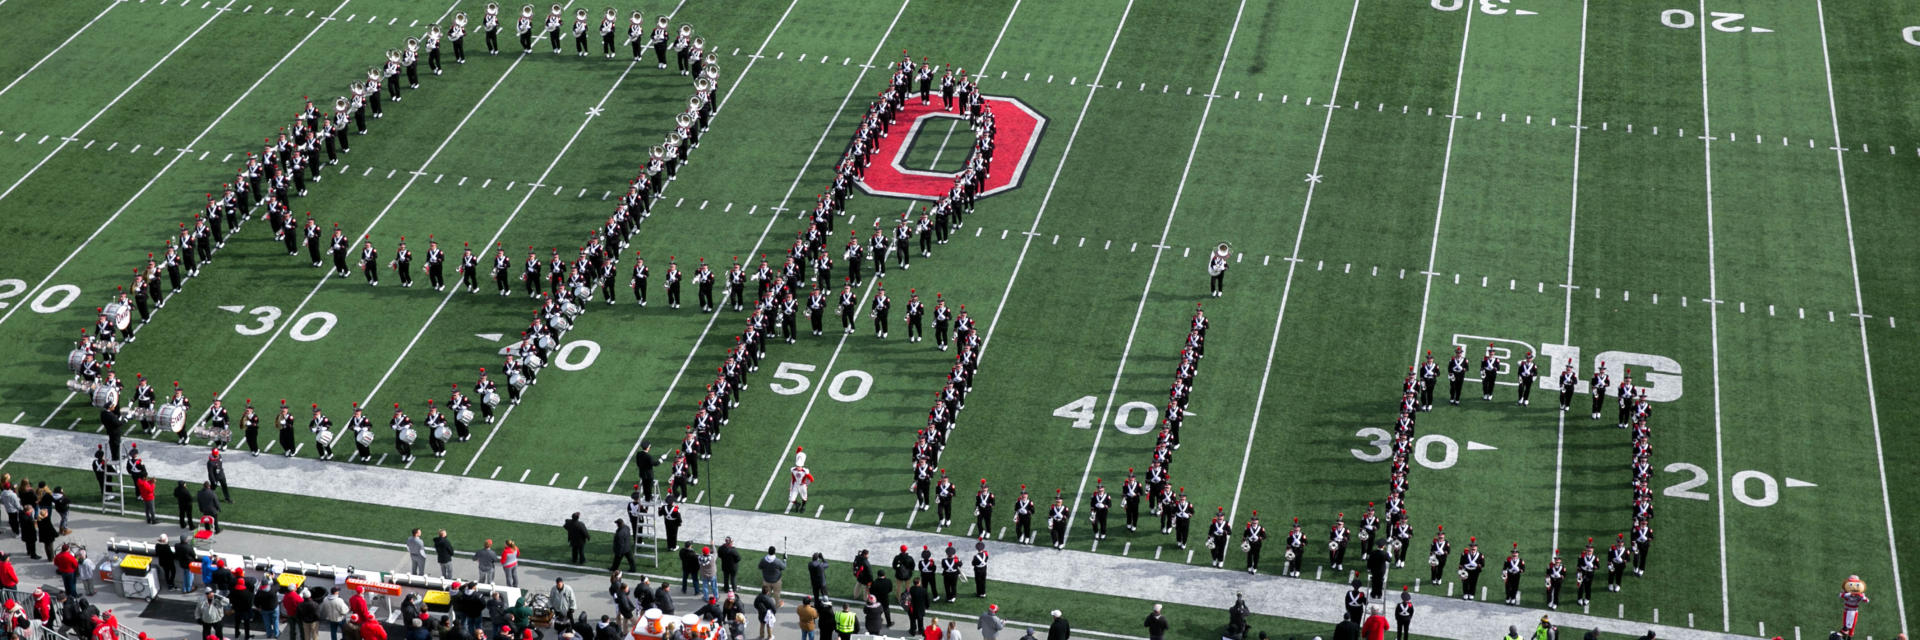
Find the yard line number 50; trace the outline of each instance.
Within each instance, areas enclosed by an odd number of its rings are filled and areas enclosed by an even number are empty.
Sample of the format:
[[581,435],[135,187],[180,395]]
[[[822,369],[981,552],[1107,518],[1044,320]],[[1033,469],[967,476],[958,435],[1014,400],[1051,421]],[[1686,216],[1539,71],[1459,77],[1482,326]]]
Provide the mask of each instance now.
[[[874,381],[872,375],[864,371],[848,369],[838,372],[827,385],[828,396],[840,402],[855,402],[865,398],[869,393]],[[818,369],[815,365],[790,362],[781,362],[772,375],[776,380],[788,382],[792,384],[770,383],[769,387],[773,392],[783,395],[797,395],[809,390],[814,382],[806,375]]]

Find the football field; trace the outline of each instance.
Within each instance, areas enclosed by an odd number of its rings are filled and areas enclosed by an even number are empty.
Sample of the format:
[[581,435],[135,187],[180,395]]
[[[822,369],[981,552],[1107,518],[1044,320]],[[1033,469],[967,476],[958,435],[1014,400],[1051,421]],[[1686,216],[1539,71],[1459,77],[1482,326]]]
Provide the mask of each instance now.
[[[1302,579],[1343,580],[1320,553],[1337,513],[1349,521],[1387,495],[1387,440],[1401,379],[1422,354],[1536,353],[1545,385],[1568,363],[1581,377],[1628,368],[1651,396],[1656,538],[1646,574],[1594,599],[1592,614],[1797,640],[1838,628],[1840,581],[1855,573],[1871,587],[1859,635],[1890,638],[1907,630],[1901,550],[1915,549],[1920,493],[1906,483],[1920,411],[1902,397],[1920,384],[1920,340],[1898,323],[1920,317],[1917,187],[1920,4],[1878,1],[1472,0],[978,0],[650,0],[611,7],[693,25],[720,60],[715,120],[629,247],[615,304],[592,300],[524,400],[440,458],[420,457],[408,469],[626,494],[640,441],[663,453],[679,440],[747,314],[731,309],[667,308],[660,286],[667,265],[778,263],[900,53],[977,74],[984,94],[1018,100],[1043,119],[1011,190],[983,198],[951,241],[854,291],[963,304],[986,340],[978,378],[940,464],[961,490],[951,533],[968,533],[967,502],[984,478],[1000,496],[1002,525],[1019,488],[1075,506],[1069,548],[1204,564],[1206,549],[1180,550],[1153,525],[1093,542],[1083,510],[1089,494],[1149,465],[1155,427],[1196,304],[1212,322],[1172,479],[1197,505],[1196,531],[1218,507],[1239,527],[1256,514],[1279,537],[1296,517],[1309,537]],[[388,49],[485,2],[438,0],[0,0],[0,22],[15,26],[0,80],[0,342],[14,345],[0,379],[0,421],[54,429],[95,430],[99,412],[66,388],[68,352],[114,294],[310,97],[323,110]],[[521,49],[507,15],[497,57],[469,34],[466,62],[420,79],[291,207],[391,255],[398,241],[509,256],[578,255],[691,95],[690,79],[629,56]],[[287,251],[256,218],[157,311],[113,369],[184,389],[198,413],[218,394],[232,408],[318,405],[341,424],[357,402],[380,424],[396,402],[416,417],[497,366],[539,305],[520,292],[496,296],[483,265],[480,293],[333,277]],[[773,342],[693,490],[697,503],[779,512],[796,446],[817,478],[807,516],[932,531],[936,518],[913,509],[911,446],[955,356],[906,338],[901,317],[881,340],[862,307],[858,331]],[[1629,432],[1588,416],[1584,384],[1574,408],[1517,406],[1510,368],[1489,403],[1471,380],[1460,404],[1421,414],[1407,501],[1417,549],[1442,525],[1459,550],[1474,536],[1493,560],[1517,545],[1529,563],[1523,605],[1543,608],[1541,577],[1555,548],[1570,562],[1590,538],[1601,552],[1631,524]],[[969,129],[931,117],[902,153],[906,169],[952,172],[967,153]],[[856,193],[828,246],[920,207],[924,201]],[[654,269],[649,306],[634,304],[625,274],[635,251]],[[1207,295],[1207,257],[1230,243],[1225,296]],[[1393,584],[1427,582],[1417,552]],[[1458,594],[1453,573],[1425,594]]]

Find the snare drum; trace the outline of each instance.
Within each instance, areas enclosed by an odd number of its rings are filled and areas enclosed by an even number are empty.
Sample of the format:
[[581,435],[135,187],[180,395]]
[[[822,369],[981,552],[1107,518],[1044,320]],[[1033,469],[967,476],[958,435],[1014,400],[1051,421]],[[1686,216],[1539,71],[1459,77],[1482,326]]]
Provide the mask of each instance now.
[[[441,442],[445,442],[451,440],[453,434],[451,429],[443,425],[437,427],[432,430],[432,435],[433,439]],[[409,429],[408,433],[412,432]]]
[[398,430],[398,439],[401,444],[412,445],[417,439],[417,434],[416,430],[410,427],[406,427]]
[[474,414],[472,410],[468,408],[462,408],[456,415],[457,421],[464,424],[469,423],[473,420]]
[[368,429],[360,429],[357,433],[355,439],[356,444],[363,446],[370,446],[373,442],[375,437],[372,431]]
[[[488,391],[482,399],[483,404],[489,408],[497,406],[500,402],[501,399],[498,393],[493,391]],[[469,410],[468,415],[470,416],[471,412]]]
[[526,379],[522,374],[516,372],[510,375],[509,380],[510,386],[516,390],[524,390],[528,383]]

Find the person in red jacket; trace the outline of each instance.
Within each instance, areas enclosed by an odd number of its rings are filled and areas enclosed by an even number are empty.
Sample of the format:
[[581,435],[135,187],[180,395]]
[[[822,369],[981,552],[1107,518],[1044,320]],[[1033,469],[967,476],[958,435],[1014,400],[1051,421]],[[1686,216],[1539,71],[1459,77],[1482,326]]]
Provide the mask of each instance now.
[[149,525],[158,523],[155,511],[155,483],[148,477],[140,477],[136,482],[137,493],[144,506],[146,520]]
[[350,612],[363,620],[375,621],[377,626],[377,620],[373,615],[365,598],[361,589],[357,587],[353,589],[353,594],[348,603]]
[[4,595],[9,602],[18,599],[17,591],[19,583],[19,578],[9,555],[0,551],[0,593]]
[[358,624],[360,640],[387,640],[388,637],[383,625],[376,618],[365,617],[355,614],[350,618]]
[[1366,640],[1384,640],[1390,625],[1387,619],[1383,614],[1382,605],[1374,604],[1370,606],[1369,613],[1362,626],[1362,637]]
[[66,594],[76,594],[79,565],[77,558],[72,553],[69,545],[62,544],[59,552],[52,558],[57,573],[62,581]]
[[53,606],[51,594],[46,591],[44,587],[37,587],[32,597],[31,612],[33,619],[44,623],[53,621]]

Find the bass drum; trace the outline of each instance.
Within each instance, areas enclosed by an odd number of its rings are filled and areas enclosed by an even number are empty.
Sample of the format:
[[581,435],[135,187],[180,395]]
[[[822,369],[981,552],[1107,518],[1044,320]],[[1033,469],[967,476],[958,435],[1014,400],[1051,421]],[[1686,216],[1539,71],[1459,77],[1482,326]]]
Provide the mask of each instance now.
[[87,349],[78,348],[71,350],[67,359],[67,363],[70,373],[79,374],[82,369],[83,363],[88,353]]
[[112,322],[116,330],[124,331],[130,326],[132,314],[128,304],[116,301],[105,306],[103,312]]
[[176,404],[167,404],[161,406],[156,412],[156,421],[161,427],[177,434],[182,431],[186,423],[186,407]]
[[120,390],[114,385],[105,383],[95,384],[91,397],[91,403],[93,407],[104,409],[118,404]]

